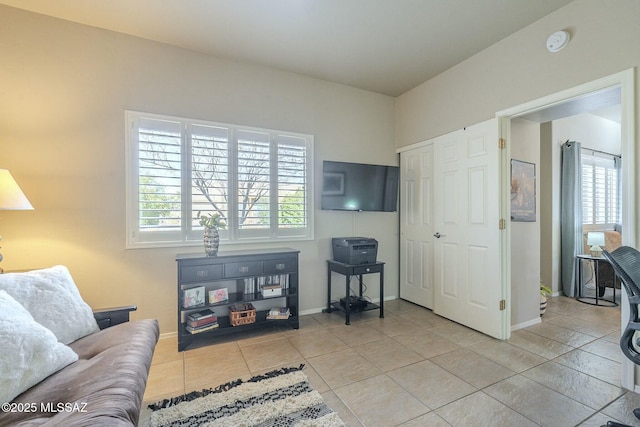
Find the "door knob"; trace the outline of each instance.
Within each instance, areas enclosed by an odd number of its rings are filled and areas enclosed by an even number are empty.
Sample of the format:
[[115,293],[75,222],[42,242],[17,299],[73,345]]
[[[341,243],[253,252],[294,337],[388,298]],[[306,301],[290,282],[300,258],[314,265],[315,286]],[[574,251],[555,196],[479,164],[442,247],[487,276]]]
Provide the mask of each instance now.
[[436,232],[433,236],[437,238],[440,238],[445,236],[443,235],[442,235],[438,232]]

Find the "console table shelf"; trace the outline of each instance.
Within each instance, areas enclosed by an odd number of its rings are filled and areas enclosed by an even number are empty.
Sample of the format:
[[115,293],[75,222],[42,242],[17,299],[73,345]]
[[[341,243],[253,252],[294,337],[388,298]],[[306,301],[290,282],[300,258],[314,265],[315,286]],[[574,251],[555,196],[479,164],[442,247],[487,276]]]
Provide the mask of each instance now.
[[[257,251],[235,251],[221,252],[216,256],[208,257],[203,254],[180,254],[176,257],[178,272],[178,351],[183,351],[195,344],[210,344],[220,337],[239,334],[259,329],[287,325],[297,330],[299,326],[298,256],[299,251],[286,248]],[[210,308],[216,314],[218,327],[194,334],[187,331],[187,315]],[[250,302],[256,309],[255,323],[232,326],[229,315],[229,307]],[[185,307],[185,291],[194,290],[204,290],[204,303],[197,306]],[[267,283],[277,282],[281,288],[281,295],[266,297],[259,290],[261,282]],[[270,308],[288,307],[290,314],[289,319],[267,319]],[[228,299],[222,302],[210,302],[208,296],[209,291],[217,290],[227,288]],[[256,284],[255,292],[245,292],[246,280]]]
[[183,308],[182,311],[187,312],[197,312],[209,308],[215,311],[215,307],[224,307],[238,303],[271,300],[284,297],[292,297],[296,296],[297,292],[296,290],[282,290],[282,295],[278,297],[263,297],[261,293],[251,293],[245,294],[242,292],[228,293],[228,301],[210,304],[202,306],[190,308]]
[[[366,306],[363,308],[350,310],[350,313],[354,313],[367,311],[380,309],[380,306],[374,303],[370,302],[367,301]],[[346,312],[345,307],[342,306],[339,302],[335,301],[334,301],[332,302],[331,303],[331,312],[334,311],[339,311],[347,313]],[[330,312],[328,311],[324,310],[326,311],[324,312]]]

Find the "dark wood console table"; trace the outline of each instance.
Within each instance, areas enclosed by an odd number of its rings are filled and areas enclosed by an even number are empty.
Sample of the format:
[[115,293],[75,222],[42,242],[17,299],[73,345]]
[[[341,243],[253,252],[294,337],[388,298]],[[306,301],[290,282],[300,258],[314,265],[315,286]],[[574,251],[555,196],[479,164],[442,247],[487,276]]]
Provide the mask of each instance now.
[[[177,255],[178,279],[178,308],[178,351],[183,351],[193,344],[210,344],[224,336],[235,335],[275,326],[287,325],[299,329],[298,250],[283,248],[277,249],[229,251],[219,252],[217,256],[206,256],[198,253]],[[189,314],[201,311],[205,309],[213,310],[217,318],[217,326],[210,330],[194,333],[189,332],[187,318]],[[231,307],[249,303],[254,307],[253,322],[245,322],[234,326],[231,321]],[[187,306],[185,295],[191,290],[201,290],[203,296],[200,305]],[[289,308],[290,316],[284,319],[269,319],[270,308]],[[276,284],[281,288],[275,296],[268,296],[260,292],[267,283]],[[222,300],[212,300],[208,292],[223,289],[227,298]]]
[[[327,307],[323,312],[331,313],[334,310],[345,311],[345,324],[350,326],[351,302],[354,298],[350,294],[350,282],[352,276],[357,276],[359,281],[359,296],[361,300],[363,296],[363,274],[379,273],[380,300],[378,305],[368,302],[365,307],[357,311],[365,311],[379,309],[380,313],[379,317],[384,319],[384,262],[377,262],[370,264],[346,264],[331,260],[327,260],[328,272],[328,292]],[[345,281],[346,302],[343,307],[339,301],[332,303],[331,299],[332,277],[332,272],[344,275],[346,280]]]

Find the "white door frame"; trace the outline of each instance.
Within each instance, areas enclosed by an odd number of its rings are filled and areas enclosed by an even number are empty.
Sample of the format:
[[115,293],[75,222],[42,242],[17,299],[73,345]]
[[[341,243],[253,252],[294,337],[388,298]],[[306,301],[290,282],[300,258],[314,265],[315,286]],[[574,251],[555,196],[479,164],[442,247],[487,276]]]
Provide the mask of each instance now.
[[[622,158],[626,159],[622,169],[622,221],[624,228],[622,239],[624,245],[635,246],[638,239],[636,227],[636,198],[635,193],[636,183],[635,166],[636,162],[635,137],[636,120],[635,109],[635,69],[632,68],[600,79],[504,110],[495,113],[499,123],[501,135],[507,142],[501,166],[502,171],[501,194],[501,213],[503,218],[510,218],[509,194],[510,190],[509,167],[508,162],[511,156],[510,131],[510,125],[511,119],[524,114],[540,110],[560,104],[580,96],[617,86],[621,88],[621,150]],[[511,272],[510,221],[506,221],[506,233],[503,233],[502,270],[503,283],[510,283]],[[623,387],[638,392],[639,389],[635,387],[635,369],[633,363],[624,357],[622,363],[621,382]],[[625,328],[628,317],[628,304],[623,302],[622,307],[621,329]],[[507,315],[510,323],[511,292],[508,284],[507,289]],[[626,295],[623,288],[622,297]]]

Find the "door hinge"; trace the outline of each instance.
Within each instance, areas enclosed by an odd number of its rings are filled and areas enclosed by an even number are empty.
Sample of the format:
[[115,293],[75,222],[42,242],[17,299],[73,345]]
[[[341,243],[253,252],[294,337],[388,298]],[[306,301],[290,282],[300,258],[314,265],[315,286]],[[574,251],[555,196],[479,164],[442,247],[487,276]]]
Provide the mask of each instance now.
[[499,229],[502,230],[506,228],[506,223],[505,219],[500,219],[499,222]]
[[500,299],[499,307],[500,311],[502,311],[506,309],[506,300],[502,299],[501,301]]
[[500,149],[504,149],[506,146],[506,142],[504,138],[499,138],[499,144],[498,144]]

